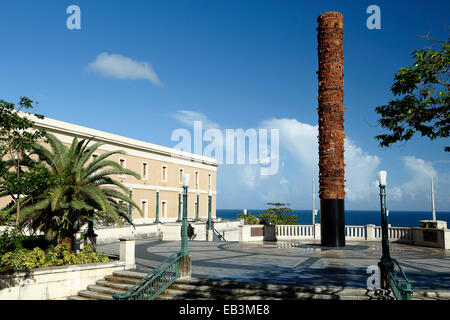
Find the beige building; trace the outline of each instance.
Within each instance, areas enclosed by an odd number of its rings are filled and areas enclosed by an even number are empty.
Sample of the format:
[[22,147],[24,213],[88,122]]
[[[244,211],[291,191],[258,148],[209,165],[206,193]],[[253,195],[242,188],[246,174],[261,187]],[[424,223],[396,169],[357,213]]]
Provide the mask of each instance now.
[[[74,137],[83,138],[95,137],[93,141],[104,143],[93,156],[97,156],[103,152],[118,150],[124,150],[126,154],[114,155],[107,159],[116,161],[123,167],[133,170],[141,175],[141,180],[128,176],[117,175],[116,179],[132,189],[132,197],[136,204],[140,206],[143,212],[142,217],[137,210],[133,208],[132,215],[135,224],[154,223],[156,216],[156,192],[159,188],[159,221],[164,222],[176,221],[178,219],[179,195],[182,189],[182,173],[190,173],[190,181],[188,191],[188,219],[195,218],[197,205],[199,209],[199,218],[208,219],[208,193],[211,192],[211,207],[212,217],[216,218],[216,180],[218,163],[215,159],[149,143],[69,123],[48,118],[41,119],[33,118],[36,128],[41,128],[54,135],[64,143],[70,145]],[[197,204],[197,193],[200,202]]]

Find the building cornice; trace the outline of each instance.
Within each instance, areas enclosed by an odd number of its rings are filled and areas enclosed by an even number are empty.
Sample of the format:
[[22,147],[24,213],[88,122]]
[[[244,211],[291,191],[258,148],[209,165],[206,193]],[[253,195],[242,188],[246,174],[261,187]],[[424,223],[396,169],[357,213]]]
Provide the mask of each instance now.
[[143,141],[125,137],[119,135],[85,127],[66,122],[45,117],[44,119],[40,119],[32,115],[20,112],[25,116],[34,122],[34,127],[38,129],[43,129],[47,131],[87,139],[94,137],[95,141],[119,146],[129,148],[173,158],[211,166],[218,167],[216,159],[182,151],[171,148],[158,145]]

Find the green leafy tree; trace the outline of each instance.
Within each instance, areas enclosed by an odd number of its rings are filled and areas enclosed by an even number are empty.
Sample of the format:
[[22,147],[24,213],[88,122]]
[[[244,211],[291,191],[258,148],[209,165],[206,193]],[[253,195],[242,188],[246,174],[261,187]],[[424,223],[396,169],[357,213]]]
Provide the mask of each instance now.
[[91,160],[93,154],[103,143],[96,143],[89,145],[92,139],[86,140],[80,140],[74,138],[69,148],[51,134],[47,134],[47,142],[50,146],[50,150],[38,143],[33,144],[32,154],[38,155],[39,161],[45,163],[54,181],[53,185],[49,188],[41,190],[39,194],[34,196],[33,203],[24,207],[21,216],[20,225],[29,227],[35,230],[42,230],[45,234],[47,239],[57,238],[58,243],[65,238],[72,238],[75,233],[79,231],[81,227],[90,221],[90,217],[94,215],[101,219],[110,219],[120,226],[123,221],[128,221],[132,226],[133,224],[128,215],[127,207],[120,204],[120,200],[133,206],[142,214],[141,210],[129,196],[127,187],[111,176],[118,174],[126,174],[140,179],[140,175],[131,170],[123,168],[116,162],[106,159],[114,154],[125,154],[124,150],[112,151],[103,153]]
[[33,129],[34,122],[27,115],[33,115],[42,120],[42,115],[23,112],[33,108],[33,101],[25,97],[21,97],[17,107],[15,104],[0,100],[0,197],[9,195],[12,199],[12,204],[15,208],[16,217],[15,224],[17,227],[19,220],[20,212],[21,196],[26,194],[38,187],[44,182],[40,165],[28,166],[28,170],[24,172],[24,162],[28,161],[27,153],[31,151],[33,145],[36,141],[44,136],[45,130]]
[[278,225],[282,225],[284,224],[289,225],[293,225],[297,224],[297,215],[291,214],[293,209],[289,208],[290,203],[280,203],[266,203],[271,207],[261,213],[258,217],[261,221],[268,220],[272,224]]
[[[375,136],[381,146],[387,147],[394,143],[411,139],[416,132],[432,140],[438,138],[448,138],[450,125],[450,91],[449,74],[450,52],[450,39],[440,42],[440,50],[436,51],[431,48],[427,48],[413,52],[414,61],[412,66],[402,67],[395,75],[395,81],[391,89],[392,94],[401,98],[390,101],[387,105],[375,107],[376,112],[382,117],[377,121],[382,127],[388,129],[390,133]],[[446,146],[445,151],[450,152],[450,147]]]
[[245,215],[242,213],[238,214],[237,217],[239,218],[243,218],[244,220],[244,224],[251,225],[260,223],[259,222],[259,220],[256,215],[254,215],[249,212]]

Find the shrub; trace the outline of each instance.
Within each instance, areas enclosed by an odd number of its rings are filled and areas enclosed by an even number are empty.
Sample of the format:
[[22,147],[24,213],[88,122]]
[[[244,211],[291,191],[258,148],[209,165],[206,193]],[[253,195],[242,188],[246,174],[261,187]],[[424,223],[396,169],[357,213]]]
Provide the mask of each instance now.
[[4,273],[9,272],[29,271],[36,268],[44,267],[91,263],[106,262],[110,259],[104,254],[94,252],[94,248],[91,246],[85,246],[79,254],[73,252],[69,253],[67,244],[64,244],[56,247],[50,245],[46,251],[45,251],[37,247],[32,250],[20,248],[4,254],[0,259],[0,272]]
[[247,213],[247,215],[242,214],[238,214],[238,218],[244,218],[244,224],[248,225],[259,224],[259,220],[257,216],[250,214],[252,213]]
[[16,229],[12,229],[14,230],[5,230],[0,236],[0,254],[4,254],[8,252],[13,251],[16,249],[22,249],[23,247],[22,243],[24,238],[26,238]]
[[21,232],[15,229],[9,231],[5,230],[0,236],[0,255],[13,251],[20,249],[26,249],[33,250],[36,246],[44,250],[53,243],[45,239],[45,237],[41,235],[37,236],[24,236]]
[[236,215],[239,218],[244,218],[244,224],[248,225],[259,224],[263,224],[284,225],[294,225],[298,224],[298,218],[296,215],[287,213],[281,213],[273,211],[266,211],[258,215],[252,215],[251,213],[247,213],[247,215],[241,214]]
[[8,252],[2,256],[1,260],[1,264],[0,268],[2,272],[15,271],[28,271],[35,268],[42,266],[45,262],[45,254],[43,250],[39,248],[36,248],[32,250],[24,249],[17,249],[11,252]]
[[265,213],[258,215],[258,217],[261,221],[262,224],[267,224],[263,221],[265,220],[265,221],[269,220],[270,224],[279,225],[294,225],[298,224],[297,220],[298,220],[296,215],[286,214]]

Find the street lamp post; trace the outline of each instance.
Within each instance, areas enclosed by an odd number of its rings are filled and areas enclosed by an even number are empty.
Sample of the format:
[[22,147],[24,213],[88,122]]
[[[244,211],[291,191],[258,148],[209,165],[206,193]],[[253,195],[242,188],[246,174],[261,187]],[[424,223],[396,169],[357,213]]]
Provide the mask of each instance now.
[[181,218],[181,200],[182,192],[182,188],[180,188],[178,194],[179,192],[178,197],[178,218],[176,222],[180,222],[182,221]]
[[[377,175],[378,177],[378,182],[380,189],[381,222],[382,232],[382,255],[381,260],[378,264],[380,271],[380,283],[381,289],[388,290],[392,290],[397,299],[406,300],[410,300],[413,293],[412,287],[401,268],[398,262],[390,256],[388,232],[388,212],[386,208],[386,185],[387,171],[379,171]],[[397,277],[394,262],[398,267],[405,281],[400,281]]]
[[159,191],[160,191],[159,187],[156,187],[156,218],[154,222],[155,223],[160,223],[159,216]]
[[210,189],[208,192],[208,220],[207,227],[208,241],[212,241],[212,228],[213,230],[212,223],[212,218],[211,214],[212,206],[212,200],[211,202],[212,196],[212,192]]
[[190,176],[187,174],[183,173],[182,177],[183,187],[183,215],[182,219],[181,240],[181,245],[180,254],[183,255],[187,255],[189,254],[188,247],[188,231],[187,214],[188,192],[188,188]]
[[381,216],[382,238],[382,255],[381,260],[378,265],[379,265],[381,273],[381,277],[380,281],[382,289],[389,289],[390,278],[389,271],[394,268],[393,264],[391,260],[389,249],[388,228],[388,220],[386,209],[386,185],[387,171],[379,171],[377,175],[378,177],[378,182],[380,189],[380,198]]
[[196,214],[195,221],[199,221],[200,220],[199,215],[199,190],[197,190],[197,201],[196,210]]
[[431,176],[431,192],[432,208],[432,220],[435,221],[436,221],[436,215],[435,206],[434,189],[433,176]]
[[[129,220],[132,221],[132,206],[130,202],[129,207]],[[133,189],[130,185],[129,190],[129,195],[130,199],[132,199],[132,195]]]

